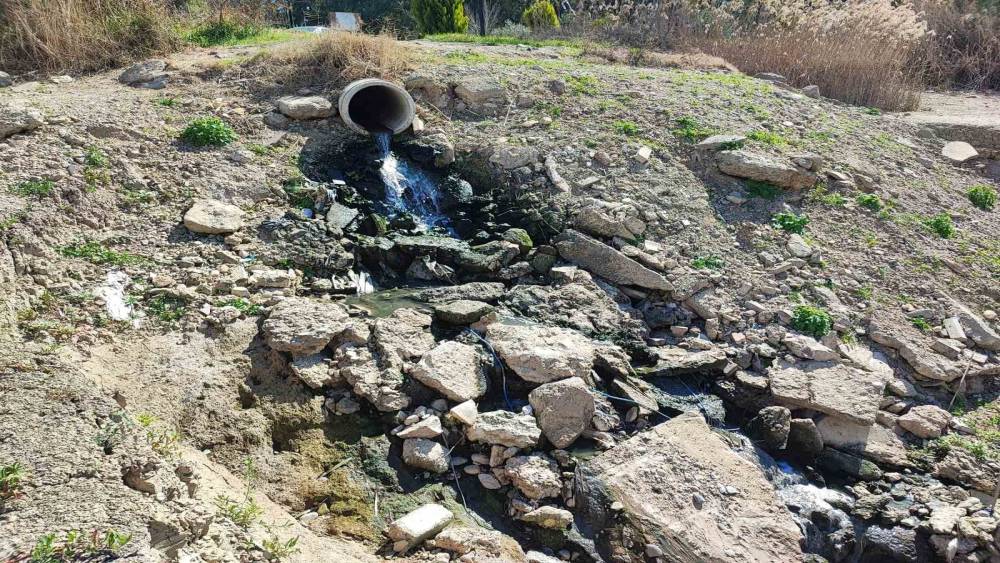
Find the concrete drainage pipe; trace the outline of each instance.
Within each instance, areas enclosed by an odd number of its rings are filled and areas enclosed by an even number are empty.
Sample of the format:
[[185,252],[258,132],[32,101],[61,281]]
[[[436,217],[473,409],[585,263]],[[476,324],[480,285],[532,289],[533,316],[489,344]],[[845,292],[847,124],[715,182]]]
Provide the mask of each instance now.
[[390,82],[375,78],[369,78],[353,82],[346,87],[339,99],[339,114],[348,127],[362,134],[369,134],[381,132],[390,132],[395,135],[409,128],[415,116],[415,102],[406,90]]

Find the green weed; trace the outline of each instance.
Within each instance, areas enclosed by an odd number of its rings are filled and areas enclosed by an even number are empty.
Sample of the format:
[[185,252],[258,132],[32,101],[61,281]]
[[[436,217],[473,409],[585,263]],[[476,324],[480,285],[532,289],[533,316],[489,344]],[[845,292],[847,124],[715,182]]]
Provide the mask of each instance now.
[[713,255],[708,255],[694,258],[691,263],[691,267],[698,269],[714,269],[716,270],[724,268],[724,262],[720,257]]
[[632,121],[620,120],[613,123],[613,127],[616,132],[628,136],[636,136],[640,134],[639,126]]
[[98,265],[108,265],[121,266],[138,264],[146,262],[145,257],[124,252],[119,252],[109,249],[101,243],[85,239],[85,240],[72,243],[59,249],[60,254],[69,257],[81,258]]
[[937,234],[939,237],[947,239],[955,235],[955,230],[950,216],[947,213],[943,212],[932,217],[924,218],[922,222],[926,228]]
[[176,322],[183,318],[187,311],[187,301],[179,296],[173,296],[165,294],[161,294],[152,298],[147,305],[147,309],[157,318],[162,321],[168,323]]
[[180,139],[198,147],[211,146],[224,146],[236,140],[236,135],[233,129],[219,118],[215,117],[202,117],[194,120],[181,132]]
[[971,187],[967,193],[967,197],[974,206],[985,211],[992,211],[996,205],[997,199],[997,191],[993,187],[983,184]]
[[566,82],[569,87],[574,93],[593,96],[599,93],[601,85],[599,81],[592,76],[586,75],[576,75],[567,77]]
[[3,500],[15,497],[20,493],[20,487],[22,482],[26,476],[26,471],[23,465],[16,461],[8,464],[0,465],[0,504],[2,504]]
[[801,305],[795,308],[792,319],[792,327],[801,332],[812,336],[818,339],[829,333],[832,328],[832,317],[824,310],[820,308],[806,305]]
[[750,132],[746,135],[747,139],[753,141],[768,145],[777,147],[787,145],[788,141],[780,134],[764,130],[758,130]]
[[878,195],[874,194],[859,194],[856,198],[856,202],[862,207],[874,212],[877,212],[883,209],[884,203]]
[[800,234],[804,232],[805,228],[809,221],[807,215],[798,215],[794,213],[779,213],[774,215],[772,220],[774,225],[778,228],[789,233]]
[[109,160],[105,153],[100,148],[92,146],[86,150],[85,157],[85,164],[88,166],[99,167],[103,168],[109,166]]
[[231,306],[247,316],[260,316],[263,312],[263,308],[261,305],[253,303],[242,298],[234,298],[219,302],[216,306],[220,307]]
[[927,332],[933,329],[928,321],[922,317],[913,317],[909,319],[913,326],[923,332]]
[[675,127],[671,132],[676,136],[694,142],[699,141],[715,133],[715,130],[701,125],[696,119],[688,116],[684,116],[675,120]]
[[40,199],[51,194],[56,184],[50,180],[29,180],[17,184],[9,189],[13,194],[25,197],[35,197]]
[[765,182],[748,179],[743,181],[744,183],[746,192],[752,197],[769,200],[773,200],[783,193],[782,189],[772,184]]
[[254,494],[257,478],[257,472],[252,460],[248,457],[244,462],[244,477],[246,485],[242,499],[235,500],[227,496],[220,495],[215,498],[215,504],[220,514],[241,528],[248,529],[258,520],[263,513],[263,509],[254,498]]

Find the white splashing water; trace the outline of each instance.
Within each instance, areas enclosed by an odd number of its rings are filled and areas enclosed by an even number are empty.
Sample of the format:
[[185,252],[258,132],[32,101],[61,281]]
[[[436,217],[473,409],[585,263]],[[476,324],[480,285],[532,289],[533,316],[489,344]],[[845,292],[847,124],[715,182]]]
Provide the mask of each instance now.
[[398,212],[413,214],[424,228],[440,227],[450,230],[448,218],[440,211],[439,194],[436,183],[423,171],[404,160],[399,159],[390,149],[391,133],[375,133],[373,136],[380,152],[380,156],[383,160],[380,175],[385,187],[387,205]]

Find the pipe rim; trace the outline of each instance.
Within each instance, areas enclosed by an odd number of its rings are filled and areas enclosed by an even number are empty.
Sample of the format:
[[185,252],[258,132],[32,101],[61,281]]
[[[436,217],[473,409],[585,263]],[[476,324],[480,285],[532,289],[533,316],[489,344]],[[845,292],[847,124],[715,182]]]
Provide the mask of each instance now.
[[356,94],[365,89],[372,87],[385,87],[399,94],[406,107],[406,117],[401,125],[393,129],[393,135],[399,134],[407,130],[411,126],[416,114],[416,105],[411,95],[402,87],[394,83],[378,78],[367,78],[352,82],[346,87],[339,97],[338,108],[342,121],[351,129],[364,135],[371,135],[370,131],[353,121],[349,111],[350,102]]

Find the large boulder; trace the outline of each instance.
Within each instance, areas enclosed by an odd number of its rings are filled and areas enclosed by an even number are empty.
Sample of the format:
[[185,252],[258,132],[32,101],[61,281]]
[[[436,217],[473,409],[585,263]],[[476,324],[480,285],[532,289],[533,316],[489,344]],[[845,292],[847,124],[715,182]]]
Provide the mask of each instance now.
[[962,377],[963,366],[950,360],[903,333],[896,333],[889,328],[872,322],[869,327],[869,335],[874,342],[897,350],[899,354],[913,369],[920,378],[931,380],[949,382]]
[[616,502],[625,520],[645,541],[637,542],[632,548],[639,559],[652,544],[666,561],[801,561],[802,555],[800,545],[801,533],[791,515],[778,500],[773,487],[756,464],[733,451],[725,440],[712,430],[699,414],[685,413],[615,446],[587,463],[579,463],[575,480],[577,505],[584,510],[590,524],[596,529],[614,525],[618,517],[606,507]]
[[308,356],[320,352],[339,334],[347,328],[349,315],[343,306],[330,302],[297,297],[283,300],[274,307],[262,326],[262,331],[268,345],[274,350],[290,353],[294,356]]
[[541,436],[541,431],[538,427],[533,416],[505,411],[491,411],[478,414],[473,425],[467,430],[467,438],[472,441],[518,448],[529,448],[537,444]]
[[213,199],[200,199],[195,201],[185,214],[183,219],[185,227],[192,232],[204,234],[229,234],[241,229],[244,223],[245,212],[237,206]]
[[578,332],[565,328],[523,324],[509,324],[502,322],[493,322],[486,326],[486,337],[496,352],[513,371],[524,380],[536,383],[543,383],[573,377],[588,377],[593,366],[595,355],[595,346],[593,342]]
[[0,88],[8,87],[13,85],[13,79],[8,73],[0,71]]
[[584,380],[577,377],[571,378],[544,384],[533,390],[529,395],[529,401],[534,411],[539,426],[548,440],[557,448],[565,448],[571,445],[589,426],[595,411],[595,403],[594,398]]
[[636,339],[641,339],[649,330],[637,313],[626,303],[617,302],[616,297],[620,298],[616,291],[605,283],[603,288],[584,275],[580,279],[558,286],[536,285],[523,284],[512,287],[503,300],[505,305],[520,314],[546,324],[566,326],[591,335],[597,333],[606,334],[618,332],[625,333]]
[[331,101],[321,96],[289,96],[281,98],[277,102],[278,110],[284,115],[290,118],[298,120],[321,119],[334,115],[335,109]]
[[897,423],[900,427],[923,439],[940,437],[944,430],[948,428],[951,418],[951,414],[939,407],[932,405],[923,405],[913,407],[905,414],[898,418]]
[[966,142],[962,141],[952,141],[945,144],[942,148],[941,153],[943,157],[955,164],[960,164],[978,157],[979,153],[973,146]]
[[479,350],[476,346],[453,341],[445,341],[423,355],[420,361],[410,373],[419,382],[439,392],[452,401],[461,402],[480,397],[486,392],[488,383],[483,360]]
[[42,114],[36,110],[8,104],[0,105],[0,141],[18,133],[30,132],[42,126],[43,122]]
[[525,554],[516,540],[500,532],[477,527],[470,527],[457,525],[446,528],[434,537],[433,546],[440,549],[460,555],[473,554],[473,561],[481,561],[486,557],[493,557],[500,561],[523,562],[525,558]]
[[769,370],[770,386],[775,400],[785,405],[813,409],[865,425],[874,424],[884,388],[887,382],[883,374],[865,371],[848,365],[829,362],[807,361],[792,363],[781,361]]
[[865,458],[878,463],[902,467],[912,465],[906,456],[907,446],[894,431],[879,424],[871,425],[858,424],[832,416],[824,416],[815,424],[822,438],[822,444]]
[[670,291],[673,287],[662,275],[646,267],[617,250],[591,237],[573,230],[568,230],[559,236],[555,245],[562,257],[599,276],[617,284],[632,285],[653,290]]
[[781,162],[770,157],[739,150],[734,151],[722,151],[716,154],[715,161],[720,171],[731,176],[769,183],[778,187],[791,190],[801,190],[811,187],[818,181],[818,177],[810,171],[787,163]]

